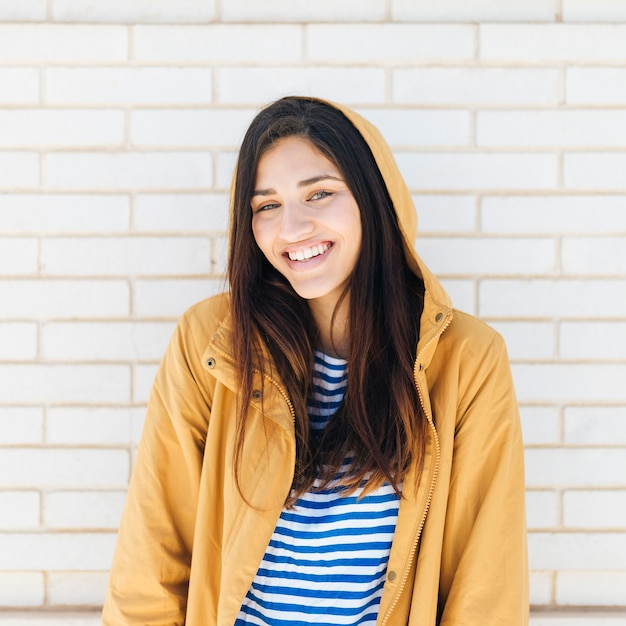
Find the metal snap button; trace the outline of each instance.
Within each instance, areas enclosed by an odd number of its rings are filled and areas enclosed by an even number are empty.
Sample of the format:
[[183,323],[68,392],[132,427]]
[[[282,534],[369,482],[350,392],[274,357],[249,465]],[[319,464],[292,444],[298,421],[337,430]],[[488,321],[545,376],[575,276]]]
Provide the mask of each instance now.
[[393,582],[396,578],[397,575],[395,571],[391,571],[388,573],[388,577],[387,577],[390,582]]
[[256,389],[252,391],[252,398],[255,400],[260,400],[262,396],[262,394],[260,390]]
[[214,368],[216,364],[216,360],[215,359],[211,357],[212,358],[207,359],[206,364],[208,368],[212,369]]
[[436,318],[435,318],[438,323],[443,319],[443,315],[441,312],[437,314]]

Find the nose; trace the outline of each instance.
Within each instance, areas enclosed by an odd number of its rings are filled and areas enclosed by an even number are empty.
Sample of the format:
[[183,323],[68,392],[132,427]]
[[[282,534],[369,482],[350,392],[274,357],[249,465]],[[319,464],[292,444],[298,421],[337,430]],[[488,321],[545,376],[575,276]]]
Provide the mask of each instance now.
[[304,239],[311,234],[314,228],[314,224],[307,210],[298,202],[286,202],[283,206],[283,210],[281,226],[279,235],[282,240],[289,242],[296,242]]

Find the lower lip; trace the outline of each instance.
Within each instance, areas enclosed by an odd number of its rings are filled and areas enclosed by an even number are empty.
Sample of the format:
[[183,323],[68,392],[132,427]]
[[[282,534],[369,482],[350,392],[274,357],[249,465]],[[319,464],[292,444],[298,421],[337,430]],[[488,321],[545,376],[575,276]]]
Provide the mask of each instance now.
[[285,254],[285,258],[290,268],[295,271],[306,271],[315,268],[320,265],[325,261],[333,246],[331,245],[324,253],[320,254],[309,259],[305,261],[297,261],[292,260],[287,256]]

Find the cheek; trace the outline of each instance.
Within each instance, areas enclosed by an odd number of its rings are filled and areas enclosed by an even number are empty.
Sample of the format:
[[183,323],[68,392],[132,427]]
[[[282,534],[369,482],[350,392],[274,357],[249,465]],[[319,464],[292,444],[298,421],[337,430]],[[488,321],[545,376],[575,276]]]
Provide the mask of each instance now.
[[267,258],[271,250],[271,243],[272,239],[269,233],[268,225],[261,220],[252,219],[252,233],[257,245],[266,257]]

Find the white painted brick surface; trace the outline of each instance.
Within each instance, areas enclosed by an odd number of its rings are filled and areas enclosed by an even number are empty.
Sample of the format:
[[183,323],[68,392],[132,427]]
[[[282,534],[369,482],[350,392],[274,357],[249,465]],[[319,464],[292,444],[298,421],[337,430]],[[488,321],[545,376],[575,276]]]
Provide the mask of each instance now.
[[511,359],[527,453],[528,511],[532,604],[543,611],[532,615],[531,626],[624,626],[626,557],[626,343],[626,11],[622,3],[605,0],[317,0],[0,0],[0,626],[96,626],[104,593],[116,529],[155,371],[178,317],[193,303],[225,289],[230,185],[238,146],[257,107],[284,94],[314,94],[353,106],[381,129],[405,175],[419,212],[418,250],[441,278],[456,307],[482,317],[504,336]]
[[626,408],[622,406],[606,407],[597,406],[593,407],[569,407],[564,410],[564,439],[566,443],[581,444],[615,445],[620,446],[626,445]]
[[534,106],[556,105],[560,98],[560,73],[554,68],[529,68],[435,67],[393,69],[393,102],[402,104],[470,106],[474,105],[497,106],[503,105]]
[[[362,64],[369,63],[379,64],[386,61],[392,61],[400,63],[414,63],[425,59],[431,62],[455,60],[459,61],[468,60],[474,57],[476,40],[474,27],[469,25],[426,25],[416,24],[334,25],[308,25],[306,32],[306,59],[313,62],[350,63]],[[367,46],[355,46],[354,41],[361,38],[367,42]]]
[[0,67],[0,104],[4,105],[17,104],[34,104],[38,101],[39,95],[39,87],[40,83],[38,70],[33,68],[22,68]]
[[[26,608],[39,606],[43,604],[45,595],[45,588],[44,577],[41,573],[31,572],[0,572],[0,602],[3,607],[18,608]],[[0,623],[2,623],[2,618],[0,615]]]
[[334,0],[319,0],[313,3],[307,0],[264,0],[263,4],[255,0],[230,0],[221,5],[221,16],[225,21],[279,22],[307,22],[311,21],[334,22],[338,21],[345,22],[377,21],[385,19],[387,15],[387,2],[383,0],[345,0],[339,3]]
[[23,63],[27,61],[33,63],[58,63],[71,62],[83,64],[95,62],[118,62],[126,60],[128,56],[128,35],[126,30],[120,26],[41,24],[0,24],[0,61],[4,63]]
[[524,3],[518,2],[503,2],[496,0],[439,0],[435,2],[428,0],[394,0],[392,14],[394,19],[410,21],[440,21],[444,22],[455,21],[497,21],[501,22],[516,21],[552,21],[555,17],[555,8],[553,0],[528,0]]
[[4,234],[59,234],[102,233],[109,234],[127,231],[130,223],[130,203],[128,197],[119,195],[43,194],[17,194],[5,193],[0,195],[0,231]]
[[82,104],[86,105],[96,102],[109,105],[146,104],[205,104],[211,101],[211,91],[212,71],[206,68],[152,67],[93,67],[88,69],[80,68],[53,68],[46,70],[46,102],[52,104]]
[[43,428],[44,420],[43,409],[39,407],[0,406],[0,445],[15,444],[34,444],[43,442]]
[[60,21],[99,22],[119,22],[124,23],[147,22],[202,22],[214,19],[216,0],[134,0],[130,2],[123,0],[108,0],[104,2],[100,0],[51,0],[52,13],[53,19]]
[[480,55],[482,59],[492,61],[519,61],[544,64],[557,61],[598,62],[624,61],[626,57],[626,25],[535,24],[485,24],[480,27]]
[[134,221],[134,230],[145,233],[158,232],[172,233],[185,232],[205,235],[210,232],[221,231],[226,231],[228,227],[229,211],[229,198],[227,194],[218,193],[206,194],[162,194],[146,194],[138,195],[135,200]]
[[[266,25],[251,25],[239,24],[235,25],[214,24],[207,26],[138,26],[133,29],[133,57],[139,61],[194,62],[218,62],[228,64],[247,63],[251,58],[257,63],[277,63],[294,62],[300,60],[303,43],[303,28],[299,26],[275,24],[272,27],[272,36],[267,38],[268,30]],[[162,45],[164,41],[168,42],[167,46]]]

